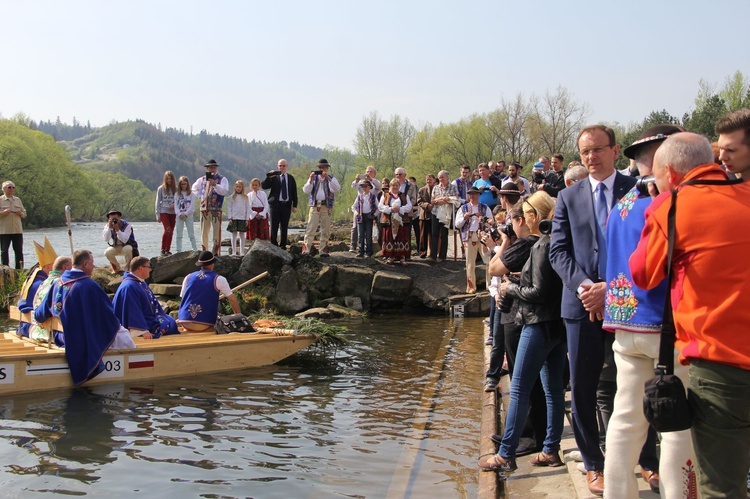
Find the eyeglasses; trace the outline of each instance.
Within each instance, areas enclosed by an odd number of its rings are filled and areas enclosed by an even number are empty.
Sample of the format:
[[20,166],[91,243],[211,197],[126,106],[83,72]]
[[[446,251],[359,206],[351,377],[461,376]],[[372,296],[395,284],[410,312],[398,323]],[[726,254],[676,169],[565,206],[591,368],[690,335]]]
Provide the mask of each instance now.
[[[534,214],[538,217],[539,215],[539,213],[537,209],[528,201],[524,201],[524,204],[526,204],[532,208]],[[532,211],[524,210],[525,213],[532,213]]]
[[4,188],[9,189],[15,189],[15,186],[7,186]]
[[599,155],[605,152],[606,149],[611,148],[614,146],[612,145],[608,145],[604,146],[599,146],[587,149],[581,150],[580,153],[581,157],[583,157],[588,156],[592,154],[595,155]]

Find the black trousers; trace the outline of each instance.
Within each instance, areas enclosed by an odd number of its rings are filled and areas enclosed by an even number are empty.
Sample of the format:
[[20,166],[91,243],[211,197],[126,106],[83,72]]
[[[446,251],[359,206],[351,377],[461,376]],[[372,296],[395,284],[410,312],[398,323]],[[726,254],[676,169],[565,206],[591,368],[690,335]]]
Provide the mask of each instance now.
[[[292,213],[292,201],[282,202],[277,202],[270,203],[271,225],[271,242],[273,245],[280,246],[284,248],[288,245],[288,237],[287,237],[289,221]],[[277,239],[277,233],[280,227],[281,229],[280,245]]]
[[18,233],[14,234],[6,234],[0,235],[0,258],[2,265],[9,266],[9,255],[8,251],[11,244],[12,243],[14,253],[15,267],[17,269],[23,268],[23,253],[22,249],[23,243],[23,233]]
[[447,258],[448,242],[448,228],[439,221],[438,218],[433,216],[431,220],[430,254],[430,258],[439,258],[444,260]]

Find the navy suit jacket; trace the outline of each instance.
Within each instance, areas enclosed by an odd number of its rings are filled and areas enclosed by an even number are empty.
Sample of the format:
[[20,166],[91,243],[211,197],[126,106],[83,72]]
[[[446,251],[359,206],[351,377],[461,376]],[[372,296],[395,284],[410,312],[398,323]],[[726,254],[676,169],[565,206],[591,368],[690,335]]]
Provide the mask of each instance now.
[[[597,226],[591,185],[588,179],[584,179],[559,192],[554,217],[549,256],[552,266],[561,278],[564,285],[561,310],[563,318],[580,320],[589,317],[577,295],[577,288],[587,278],[595,283],[604,280],[606,276],[598,276],[599,251],[606,251],[606,248],[599,248],[597,234]],[[612,206],[634,186],[636,178],[623,175],[617,171],[613,189]]]
[[[279,174],[274,176],[268,176],[261,182],[261,188],[271,190],[268,194],[268,200],[270,204],[274,204],[280,201],[281,186]],[[298,199],[296,182],[293,176],[287,173],[287,191],[293,207],[297,209]]]

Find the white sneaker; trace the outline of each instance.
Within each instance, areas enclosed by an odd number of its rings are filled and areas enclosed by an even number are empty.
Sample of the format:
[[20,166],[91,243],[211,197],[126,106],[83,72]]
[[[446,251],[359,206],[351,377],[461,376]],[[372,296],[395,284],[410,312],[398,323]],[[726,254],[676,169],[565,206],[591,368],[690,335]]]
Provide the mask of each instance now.
[[577,462],[582,462],[582,455],[580,451],[574,450],[576,451],[571,451],[568,455],[571,459]]
[[577,470],[584,475],[587,474],[587,471],[583,462],[581,462],[576,465]]

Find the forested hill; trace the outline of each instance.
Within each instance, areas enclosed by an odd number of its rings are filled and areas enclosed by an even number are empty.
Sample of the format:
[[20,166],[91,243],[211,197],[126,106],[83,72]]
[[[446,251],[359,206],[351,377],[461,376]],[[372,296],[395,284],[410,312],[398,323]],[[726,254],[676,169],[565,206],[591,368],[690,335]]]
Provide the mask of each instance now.
[[312,163],[324,155],[323,150],[316,147],[296,143],[278,142],[273,143],[242,139],[225,135],[211,134],[204,130],[196,134],[191,134],[181,130],[152,125],[140,120],[112,124],[97,129],[76,122],[72,125],[49,121],[36,124],[37,129],[51,135],[69,151],[72,160],[86,169],[120,173],[131,179],[139,180],[150,189],[154,190],[160,185],[165,171],[172,170],[177,176],[186,175],[193,181],[205,171],[203,167],[207,160],[214,159],[221,164],[221,172],[232,181],[239,179],[247,181],[254,177],[262,177],[265,172],[274,168],[279,158],[286,158],[293,167],[303,163]]

